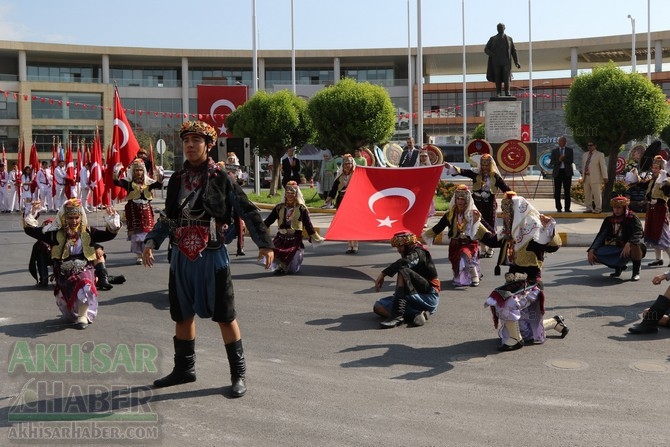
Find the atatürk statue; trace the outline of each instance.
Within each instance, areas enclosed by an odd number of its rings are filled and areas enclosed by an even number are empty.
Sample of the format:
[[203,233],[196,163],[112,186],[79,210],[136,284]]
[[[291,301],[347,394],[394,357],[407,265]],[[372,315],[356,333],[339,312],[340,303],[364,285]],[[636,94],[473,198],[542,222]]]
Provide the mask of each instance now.
[[518,62],[516,50],[512,38],[504,33],[506,27],[502,22],[497,25],[498,34],[491,37],[485,47],[485,53],[489,56],[486,76],[488,81],[496,83],[496,95],[502,96],[502,85],[504,82],[504,96],[510,96],[511,64],[513,60],[517,70],[521,67]]

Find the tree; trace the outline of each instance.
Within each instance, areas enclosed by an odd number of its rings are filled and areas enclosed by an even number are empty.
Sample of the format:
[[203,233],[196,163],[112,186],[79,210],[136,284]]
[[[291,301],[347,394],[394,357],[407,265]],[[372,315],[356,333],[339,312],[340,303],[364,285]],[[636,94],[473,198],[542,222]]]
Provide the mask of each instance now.
[[484,123],[480,123],[473,131],[471,138],[474,139],[485,139],[485,125]]
[[252,147],[258,147],[262,156],[272,155],[274,161],[273,165],[270,195],[275,195],[278,188],[281,166],[279,161],[288,147],[295,147],[300,148],[312,139],[313,132],[312,123],[308,113],[306,101],[287,90],[283,90],[271,94],[264,91],[259,91],[243,105],[239,107],[227,117],[227,127],[235,137],[248,137]]
[[670,123],[670,110],[666,103],[666,97],[662,90],[641,74],[624,72],[611,62],[603,66],[594,68],[592,73],[579,75],[574,80],[568,92],[565,109],[566,124],[572,129],[573,138],[578,145],[585,147],[588,140],[594,140],[599,150],[609,157],[608,164],[608,181],[603,192],[603,205],[608,208],[611,194],[616,176],[616,163],[621,146],[633,139],[639,140],[649,135],[657,134]]
[[383,87],[365,83],[358,83],[351,79],[343,79],[336,84],[325,88],[314,95],[310,101],[308,107],[316,132],[316,146],[324,148],[328,148],[336,155],[341,155],[360,147],[374,143],[386,143],[394,133],[396,120],[395,109],[387,91]]

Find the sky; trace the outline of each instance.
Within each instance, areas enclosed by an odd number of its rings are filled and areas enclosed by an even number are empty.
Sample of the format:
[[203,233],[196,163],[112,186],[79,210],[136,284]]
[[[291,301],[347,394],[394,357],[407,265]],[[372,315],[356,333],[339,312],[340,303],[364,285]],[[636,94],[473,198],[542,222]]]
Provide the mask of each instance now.
[[[0,0],[0,40],[129,47],[253,50],[253,0],[202,0],[190,2],[182,0],[116,0],[112,3],[87,0]],[[294,33],[293,46],[291,32],[291,0],[256,0],[257,50],[396,48],[416,47],[418,40],[418,0],[293,0]],[[540,41],[625,34],[632,34],[632,24],[628,14],[635,19],[638,47],[645,47],[648,28],[648,4],[651,10],[650,31],[662,31],[670,28],[670,1],[664,0],[465,0],[465,45],[484,45],[489,37],[496,33],[497,22],[505,23],[507,33],[517,42]],[[421,43],[423,47],[463,45],[462,8],[463,0],[421,0]],[[532,17],[529,22],[529,3]],[[408,44],[408,22],[410,39]]]

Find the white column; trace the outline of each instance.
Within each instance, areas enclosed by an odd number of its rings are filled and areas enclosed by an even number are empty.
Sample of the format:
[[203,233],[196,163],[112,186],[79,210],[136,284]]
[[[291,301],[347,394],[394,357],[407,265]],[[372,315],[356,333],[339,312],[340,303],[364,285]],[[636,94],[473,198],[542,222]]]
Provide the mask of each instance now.
[[109,84],[110,82],[110,72],[109,59],[109,55],[105,54],[103,55],[102,56],[102,83],[105,84]]
[[189,65],[188,58],[182,57],[181,61],[182,79],[182,112],[188,115],[190,113],[189,106],[189,84],[190,82],[188,68]]

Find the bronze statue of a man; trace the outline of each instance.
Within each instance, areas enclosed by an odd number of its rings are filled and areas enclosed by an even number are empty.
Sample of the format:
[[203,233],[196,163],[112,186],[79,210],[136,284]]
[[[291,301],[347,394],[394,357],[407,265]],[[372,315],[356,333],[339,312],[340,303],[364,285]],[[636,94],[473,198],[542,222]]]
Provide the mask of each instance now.
[[488,59],[487,73],[486,77],[488,81],[496,83],[496,95],[502,96],[502,84],[504,84],[504,96],[510,96],[511,64],[513,60],[517,69],[522,68],[518,62],[516,50],[512,38],[504,33],[506,26],[502,23],[498,23],[497,28],[498,34],[491,37],[485,47],[485,53],[489,56]]

